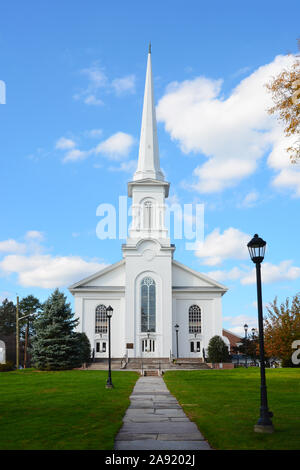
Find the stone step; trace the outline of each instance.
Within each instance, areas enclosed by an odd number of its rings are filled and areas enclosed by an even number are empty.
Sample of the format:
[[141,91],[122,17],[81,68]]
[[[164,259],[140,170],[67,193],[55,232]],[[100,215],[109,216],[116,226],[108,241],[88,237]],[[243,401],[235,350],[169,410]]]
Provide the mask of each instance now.
[[144,372],[144,376],[158,376],[158,370],[145,370]]

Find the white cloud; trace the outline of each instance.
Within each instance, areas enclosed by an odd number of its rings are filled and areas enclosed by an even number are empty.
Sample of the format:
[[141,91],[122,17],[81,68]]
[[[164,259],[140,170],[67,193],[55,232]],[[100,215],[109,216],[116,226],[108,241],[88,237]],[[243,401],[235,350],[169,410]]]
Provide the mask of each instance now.
[[111,84],[117,95],[120,95],[127,92],[128,93],[135,93],[135,82],[136,80],[135,75],[130,75],[120,78],[114,79]]
[[97,138],[101,136],[103,132],[102,129],[93,129],[88,131],[87,132],[86,130],[84,134],[88,137],[93,138]]
[[49,288],[62,287],[68,285],[97,271],[105,267],[105,264],[92,261],[87,261],[77,256],[52,256],[48,254],[43,255],[39,254],[37,255],[33,254],[28,256],[20,255],[7,255],[0,263],[0,267],[5,274],[18,273],[18,280],[19,284],[25,287],[34,287]]
[[63,137],[61,137],[56,143],[55,147],[56,149],[65,150],[74,148],[76,146],[76,142],[75,144],[74,140]]
[[244,198],[238,205],[238,207],[253,207],[258,200],[259,196],[259,194],[256,190],[249,192]]
[[26,251],[26,246],[24,243],[20,243],[16,241],[13,239],[7,239],[9,240],[0,241],[0,253],[13,253],[11,252],[17,253],[21,253],[25,251]]
[[271,78],[293,62],[293,56],[277,56],[273,62],[260,67],[238,84],[226,99],[222,94],[222,80],[214,80],[201,77],[181,82],[173,82],[167,87],[166,92],[159,102],[157,108],[157,116],[159,121],[163,122],[172,139],[178,141],[181,149],[185,153],[192,152],[202,154],[209,159],[195,168],[194,173],[196,180],[193,186],[198,192],[203,193],[215,192],[234,185],[255,172],[259,160],[269,151],[268,165],[280,172],[273,181],[275,187],[289,188],[294,190],[296,195],[300,197],[300,174],[299,167],[291,166],[286,149],[289,143],[275,117],[268,115],[267,110],[272,104],[271,95],[267,92],[265,85]]
[[137,166],[137,160],[128,160],[130,161],[121,162],[119,166],[118,167],[114,166],[113,167],[109,167],[108,170],[114,172],[122,171],[125,172],[132,173],[136,170]]
[[99,96],[99,92],[107,87],[108,83],[108,80],[103,68],[102,68],[96,63],[89,67],[81,70],[80,73],[88,78],[88,83],[86,88],[74,94],[73,97],[76,100],[80,100],[89,105],[103,105],[103,101]]
[[104,87],[107,83],[107,77],[105,73],[103,68],[96,64],[95,64],[91,66],[91,67],[80,70],[82,74],[87,76],[89,80],[90,84],[90,88],[94,89],[98,89]]
[[[131,135],[120,131],[114,134],[107,139],[99,143],[98,145],[87,150],[82,150],[76,147],[75,141],[66,142],[67,139],[63,138],[59,139],[56,144],[56,148],[65,151],[62,160],[65,163],[70,162],[81,161],[92,155],[102,154],[112,160],[118,161],[127,157],[135,141]],[[116,171],[130,171],[133,167],[133,161],[122,163],[121,167],[113,168],[109,168],[109,170]],[[102,129],[95,129],[93,130],[87,131],[83,134],[87,137],[99,137],[102,133]]]
[[228,271],[222,270],[217,270],[206,273],[207,275],[208,276],[217,281],[230,281],[240,279],[241,277],[244,273],[240,268],[236,267],[235,267]]
[[234,259],[244,259],[248,257],[248,253],[247,244],[251,238],[249,235],[235,228],[230,227],[221,234],[219,228],[214,229],[205,239],[204,242],[199,244],[195,253],[197,257],[202,258],[204,264],[212,266],[222,263],[224,260],[229,258]]
[[[294,280],[300,278],[300,267],[292,266],[293,261],[289,260],[285,260],[276,265],[266,262],[262,263],[262,281],[267,284],[268,283],[272,283],[290,280]],[[252,269],[251,272],[243,276],[240,283],[244,285],[256,283],[256,278],[255,269]]]
[[97,106],[102,105],[104,104],[102,100],[99,98],[97,98],[94,94],[90,94],[84,98],[84,103],[89,105],[93,105]]
[[80,73],[88,78],[88,83],[86,87],[73,95],[73,99],[82,101],[88,105],[100,106],[104,104],[102,97],[103,94],[107,94],[113,91],[118,97],[126,93],[135,93],[135,87],[136,77],[132,74],[111,80],[108,79],[103,67],[100,67],[98,63],[94,63],[92,66],[81,70]]
[[47,288],[62,287],[70,284],[93,273],[98,271],[106,266],[106,264],[97,260],[86,260],[78,256],[54,256],[41,251],[45,251],[45,247],[40,244],[42,232],[37,231],[28,231],[25,236],[27,243],[21,244],[12,239],[0,242],[0,248],[2,248],[2,252],[13,253],[5,256],[0,262],[0,271],[2,276],[8,276],[15,273],[18,277],[19,284],[25,287],[36,287]]
[[134,140],[132,136],[123,132],[117,132],[107,139],[99,144],[98,145],[95,150],[95,153],[101,153],[113,160],[118,160],[128,155],[134,143]]
[[89,156],[91,152],[89,151],[83,151],[79,149],[72,149],[66,153],[63,159],[64,164],[65,162],[76,161],[85,159]]
[[[284,260],[277,265],[267,262],[262,263],[261,267],[263,283],[268,284],[285,281],[291,281],[300,278],[300,267],[293,266],[291,260]],[[230,281],[239,280],[242,285],[256,284],[256,272],[255,268],[249,269],[242,267],[243,269],[235,267],[228,271],[224,270],[217,270],[208,272],[207,275],[212,278],[218,281]]]
[[32,231],[27,231],[25,235],[25,239],[29,240],[33,240],[39,242],[43,240],[44,238],[44,234],[42,232],[34,230],[30,230]]

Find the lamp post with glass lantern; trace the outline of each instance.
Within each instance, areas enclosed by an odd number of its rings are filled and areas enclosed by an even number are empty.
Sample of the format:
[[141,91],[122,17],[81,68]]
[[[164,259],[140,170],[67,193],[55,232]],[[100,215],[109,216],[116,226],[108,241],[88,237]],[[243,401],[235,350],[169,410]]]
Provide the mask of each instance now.
[[259,338],[260,352],[260,356],[261,396],[260,417],[257,423],[254,427],[254,432],[269,433],[274,432],[273,424],[271,419],[274,414],[268,410],[267,392],[265,370],[264,342],[263,319],[262,299],[261,278],[261,264],[264,259],[266,244],[267,243],[256,234],[255,234],[252,240],[247,245],[251,259],[256,266],[257,295],[258,313]]
[[109,364],[108,377],[106,385],[106,388],[113,388],[113,386],[111,376],[111,320],[113,313],[113,308],[110,306],[109,305],[106,309],[106,313],[108,320],[109,343]]

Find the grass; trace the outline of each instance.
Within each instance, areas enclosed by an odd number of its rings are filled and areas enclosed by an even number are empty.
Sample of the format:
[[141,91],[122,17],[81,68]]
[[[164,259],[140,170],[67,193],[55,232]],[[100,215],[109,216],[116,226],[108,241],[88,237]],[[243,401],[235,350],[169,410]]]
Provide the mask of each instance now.
[[259,434],[254,432],[253,428],[259,418],[260,398],[260,376],[258,368],[245,369],[240,368],[232,370],[198,371],[169,371],[163,376],[170,391],[178,400],[186,413],[197,425],[213,448],[226,450],[231,449],[261,449],[265,450],[286,449],[300,449],[300,369],[268,369],[266,373],[269,408],[274,413],[273,424],[276,431],[272,434]]
[[124,413],[130,403],[129,396],[138,377],[138,373],[113,371],[112,378],[115,388],[106,390],[107,371],[82,371],[78,370],[58,372],[40,372],[29,369],[21,371],[0,373],[0,450],[32,449],[36,450],[73,449],[101,449],[105,450],[113,449],[114,437],[121,426]]

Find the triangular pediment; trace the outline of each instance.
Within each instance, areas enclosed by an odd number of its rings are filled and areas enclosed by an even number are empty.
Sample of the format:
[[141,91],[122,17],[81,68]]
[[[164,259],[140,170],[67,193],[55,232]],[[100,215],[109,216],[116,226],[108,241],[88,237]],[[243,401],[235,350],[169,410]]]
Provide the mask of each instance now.
[[211,288],[222,291],[223,293],[227,291],[227,287],[223,285],[203,274],[188,267],[181,263],[177,261],[173,260],[172,265],[172,282],[173,288],[194,288],[192,287],[206,288],[212,289]]
[[85,278],[78,282],[70,286],[69,289],[71,292],[85,288],[102,287],[125,287],[125,260],[122,260],[101,270],[90,276]]

